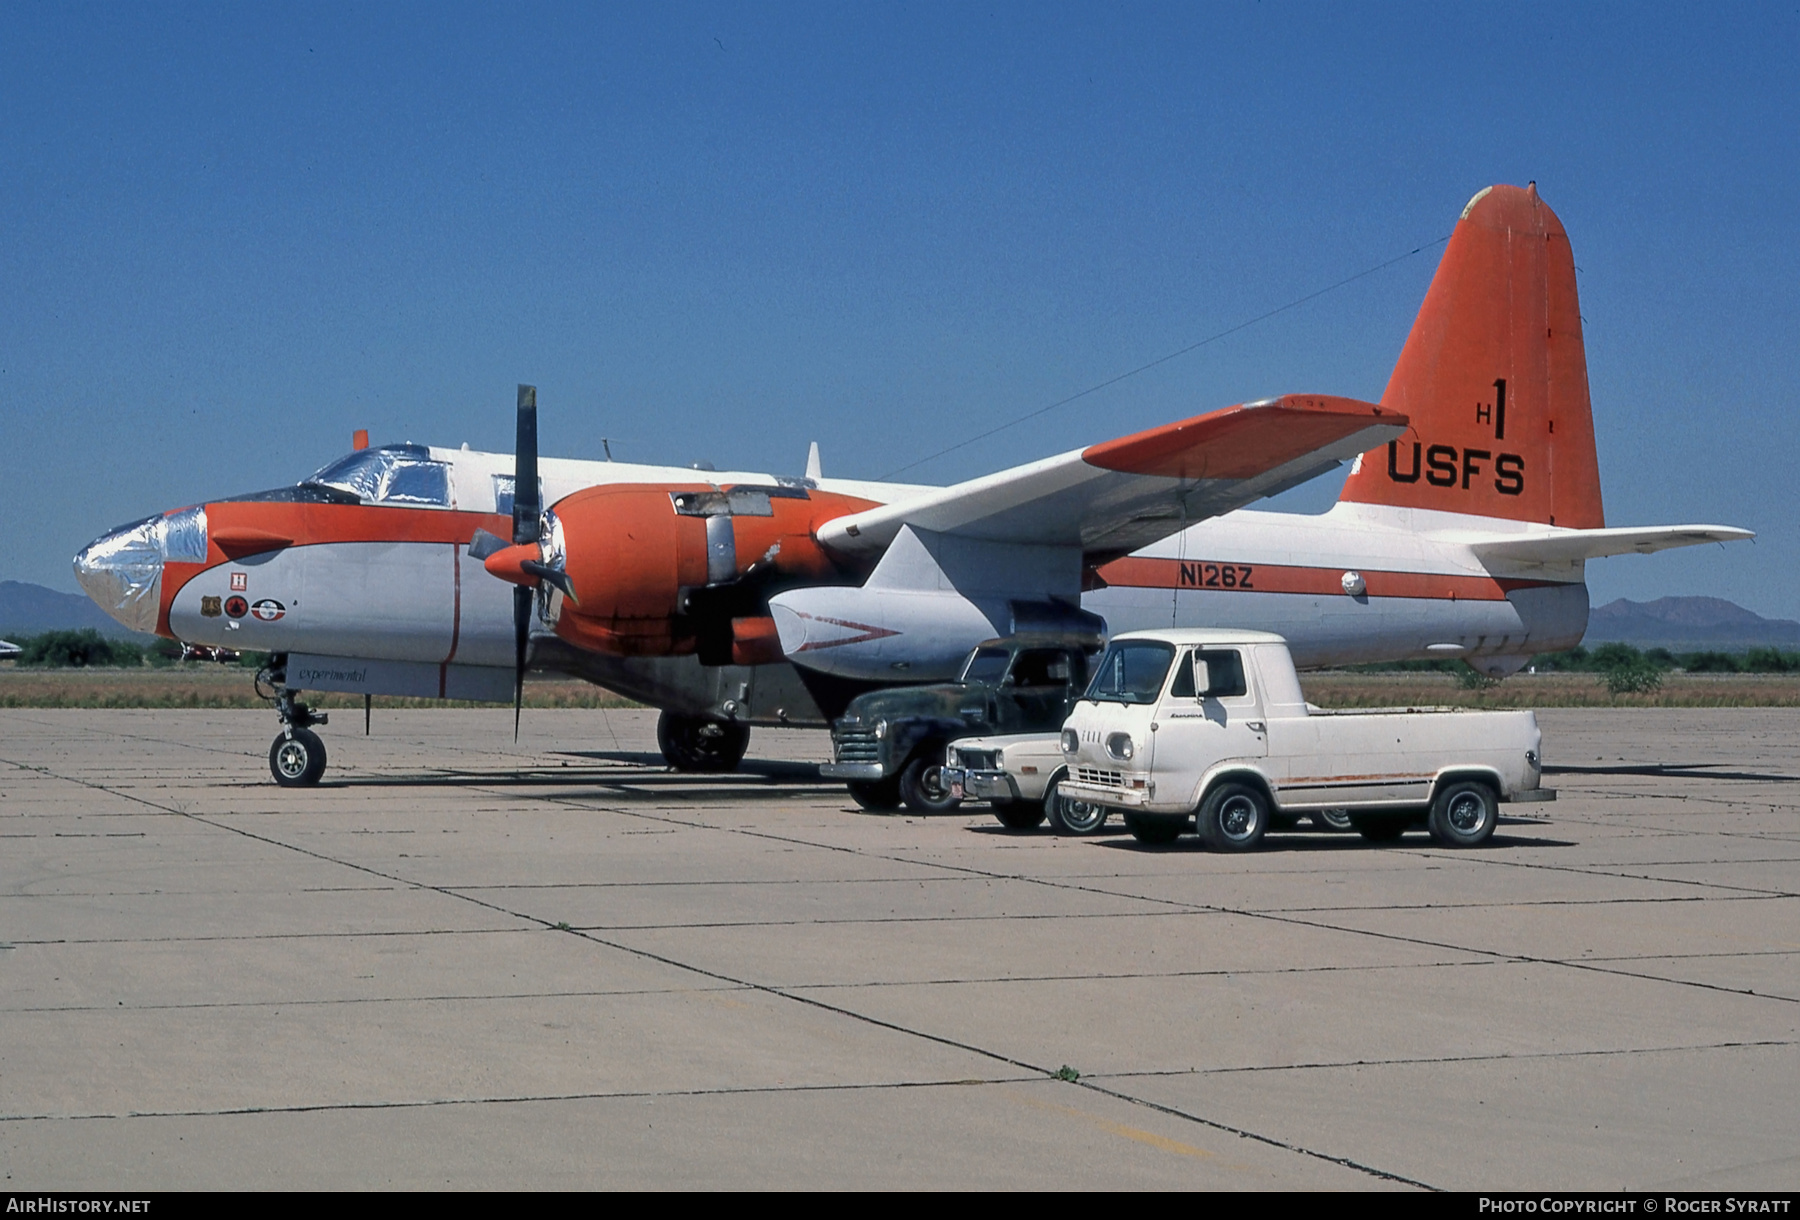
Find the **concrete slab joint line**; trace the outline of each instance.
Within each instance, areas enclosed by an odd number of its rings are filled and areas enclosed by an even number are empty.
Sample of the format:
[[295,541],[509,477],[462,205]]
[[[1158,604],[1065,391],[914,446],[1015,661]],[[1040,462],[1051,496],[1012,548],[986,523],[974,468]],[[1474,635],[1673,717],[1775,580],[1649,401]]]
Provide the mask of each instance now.
[[[1778,1190],[1795,1165],[1789,1118],[1800,1058],[1793,1018],[1800,943],[1800,811],[1767,799],[1762,779],[1709,784],[1717,772],[1777,779],[1793,769],[1800,717],[1711,708],[1685,718],[1678,766],[1666,766],[1664,721],[1596,711],[1545,717],[1549,761],[1617,756],[1631,773],[1567,775],[1556,808],[1502,824],[1490,848],[1465,853],[1306,832],[1247,857],[1005,830],[979,808],[928,819],[868,817],[795,765],[818,748],[804,732],[757,730],[754,785],[649,782],[654,720],[640,713],[536,712],[538,740],[512,754],[483,712],[407,713],[405,735],[331,738],[345,782],[300,793],[277,791],[260,776],[263,718],[237,712],[0,714],[0,813],[8,838],[0,873],[0,1118],[10,1169],[50,1188],[90,1185],[97,1169],[164,1188],[261,1185],[677,1185],[1295,1186],[1424,1189],[1651,1188],[1671,1181]],[[622,758],[588,768],[518,764],[585,750],[597,732]],[[1479,1132],[1483,1157],[1456,1154]]]

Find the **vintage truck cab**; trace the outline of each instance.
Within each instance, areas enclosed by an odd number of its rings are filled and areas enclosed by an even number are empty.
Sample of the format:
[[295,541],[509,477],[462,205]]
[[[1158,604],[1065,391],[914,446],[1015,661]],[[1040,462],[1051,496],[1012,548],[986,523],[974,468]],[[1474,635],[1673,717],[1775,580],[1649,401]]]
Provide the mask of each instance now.
[[1257,846],[1266,831],[1298,825],[1302,816],[1340,811],[1368,840],[1392,840],[1420,822],[1440,844],[1462,847],[1483,844],[1495,830],[1500,802],[1551,799],[1554,794],[1541,788],[1540,734],[1533,712],[1411,708],[1329,713],[1306,704],[1284,639],[1268,633],[1189,629],[1128,633],[1114,638],[1064,725],[1060,742],[1069,777],[1061,786],[1063,796],[1120,809],[1131,832],[1142,842],[1168,842],[1192,828],[1218,849],[1242,850]]
[[948,812],[961,800],[940,781],[948,743],[975,734],[1055,732],[1087,682],[1089,664],[1103,643],[1096,635],[1020,634],[988,641],[972,649],[953,683],[883,689],[857,696],[832,726],[833,761],[820,767],[823,777],[844,780],[857,803],[867,809],[894,809],[903,804],[918,813]]

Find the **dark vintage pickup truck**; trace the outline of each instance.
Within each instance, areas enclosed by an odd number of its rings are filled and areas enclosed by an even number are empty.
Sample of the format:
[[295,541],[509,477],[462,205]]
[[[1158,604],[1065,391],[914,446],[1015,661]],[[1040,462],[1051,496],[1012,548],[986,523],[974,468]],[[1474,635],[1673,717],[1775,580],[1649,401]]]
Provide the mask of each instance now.
[[903,805],[919,813],[946,812],[961,800],[939,782],[949,742],[968,736],[1057,730],[1086,685],[1090,663],[1104,645],[1099,635],[1025,634],[985,642],[971,651],[954,683],[882,689],[857,696],[832,728],[834,762],[821,766],[822,776],[846,781],[852,797],[867,810],[891,810]]

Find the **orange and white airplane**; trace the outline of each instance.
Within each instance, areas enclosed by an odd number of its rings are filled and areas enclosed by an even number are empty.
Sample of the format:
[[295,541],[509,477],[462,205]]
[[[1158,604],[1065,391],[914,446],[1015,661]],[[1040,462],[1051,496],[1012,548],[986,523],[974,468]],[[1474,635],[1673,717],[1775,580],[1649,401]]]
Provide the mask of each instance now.
[[[944,488],[823,478],[814,453],[804,478],[537,458],[535,391],[521,386],[515,455],[408,445],[360,448],[295,485],[159,514],[105,534],[75,557],[76,575],[91,596],[125,625],[195,643],[272,652],[264,676],[283,722],[270,762],[279,783],[316,782],[325,757],[300,694],[307,690],[516,701],[525,665],[577,675],[664,710],[658,736],[671,763],[689,769],[730,769],[756,724],[824,725],[855,694],[878,685],[942,679],[980,639],[1038,628],[1120,631],[1156,626],[1245,626],[1280,632],[1301,666],[1455,656],[1496,677],[1581,640],[1588,616],[1587,559],[1752,536],[1748,530],[1709,525],[1605,527],[1572,254],[1563,226],[1531,187],[1495,186],[1466,206],[1380,403],[1295,394],[1220,410]],[[1339,504],[1318,516],[1249,511],[1245,506],[1354,458]]]

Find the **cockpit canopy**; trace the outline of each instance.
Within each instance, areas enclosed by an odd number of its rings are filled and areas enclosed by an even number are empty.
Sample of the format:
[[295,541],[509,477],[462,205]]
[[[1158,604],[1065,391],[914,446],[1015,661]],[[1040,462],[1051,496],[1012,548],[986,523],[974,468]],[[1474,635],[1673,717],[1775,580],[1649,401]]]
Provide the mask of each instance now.
[[431,459],[427,448],[422,445],[403,443],[356,451],[325,466],[301,483],[334,488],[350,493],[363,502],[424,505],[450,507],[449,465]]

